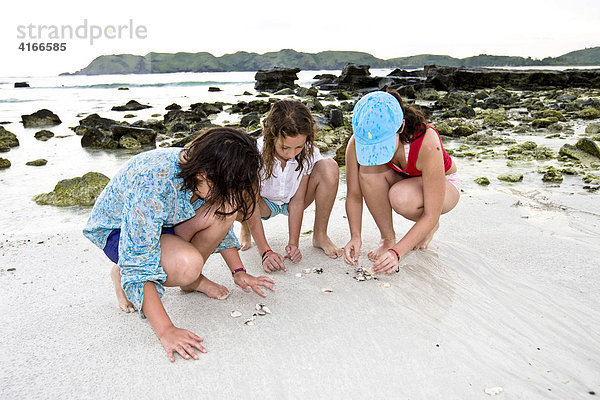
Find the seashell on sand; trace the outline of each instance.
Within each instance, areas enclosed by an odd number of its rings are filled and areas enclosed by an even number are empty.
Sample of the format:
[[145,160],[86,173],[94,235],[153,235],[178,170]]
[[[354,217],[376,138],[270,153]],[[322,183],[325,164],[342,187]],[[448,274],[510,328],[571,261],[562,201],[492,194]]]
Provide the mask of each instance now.
[[230,315],[232,316],[230,317],[236,318],[240,317],[242,314],[242,313],[236,310],[232,310],[234,311],[231,311]]

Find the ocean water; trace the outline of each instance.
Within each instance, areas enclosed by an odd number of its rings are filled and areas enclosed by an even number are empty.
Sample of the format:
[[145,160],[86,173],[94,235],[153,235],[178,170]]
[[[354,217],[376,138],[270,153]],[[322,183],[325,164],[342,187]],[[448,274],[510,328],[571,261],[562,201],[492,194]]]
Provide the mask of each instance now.
[[[162,119],[166,106],[174,102],[186,109],[193,103],[219,101],[228,103],[255,100],[254,72],[220,72],[216,73],[184,73],[140,75],[60,76],[34,77],[0,77],[0,121],[6,129],[17,135],[21,145],[7,153],[0,153],[0,157],[10,159],[12,167],[0,171],[0,220],[3,231],[16,233],[44,229],[52,229],[62,223],[82,223],[90,209],[81,207],[58,208],[51,206],[39,206],[31,200],[34,195],[51,191],[59,180],[81,176],[90,171],[97,171],[111,177],[125,161],[137,152],[122,150],[103,150],[83,149],[80,144],[81,137],[75,135],[70,128],[78,125],[79,120],[92,113],[112,119],[131,122],[153,118]],[[62,124],[48,128],[56,136],[45,142],[35,140],[34,135],[40,128],[25,129],[20,122],[22,114],[29,114],[44,108],[51,110],[61,118]],[[484,164],[457,158],[459,170],[467,188],[473,187],[472,178],[488,174],[491,180],[501,169],[506,169],[505,160],[489,159]],[[527,174],[522,188],[570,192],[582,192],[580,178],[565,176],[565,182],[558,188],[545,188],[536,174]],[[137,117],[128,119],[122,117],[129,112],[110,111],[112,106],[124,104],[131,99],[153,106],[148,109],[132,112]],[[314,81],[314,76],[323,73],[339,74],[339,71],[300,71],[297,84],[307,87]],[[533,140],[557,150],[565,142],[537,136],[533,137],[516,137],[516,141]],[[212,117],[215,123],[237,122],[241,116],[224,112]],[[26,162],[40,158],[48,159],[48,164],[42,167],[25,166]],[[372,76],[385,76],[391,69],[372,69]],[[27,81],[31,88],[14,88],[14,82]],[[575,123],[573,127],[577,134],[583,132],[585,125]],[[538,165],[525,166],[520,169],[527,173]],[[210,86],[218,86],[222,92],[208,92]],[[339,198],[345,195],[345,185],[340,185]],[[456,147],[460,144],[446,143],[446,147]],[[246,90],[254,95],[242,95]],[[125,86],[130,90],[117,90]]]

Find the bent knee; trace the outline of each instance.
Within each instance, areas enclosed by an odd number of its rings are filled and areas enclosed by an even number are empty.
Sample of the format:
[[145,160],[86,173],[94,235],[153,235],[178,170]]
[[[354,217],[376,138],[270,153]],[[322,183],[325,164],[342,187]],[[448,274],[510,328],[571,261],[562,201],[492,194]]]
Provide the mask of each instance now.
[[202,272],[203,267],[204,263],[204,259],[198,251],[189,251],[185,252],[180,252],[177,262],[177,266],[179,270],[179,273],[183,282],[192,283],[199,277]]
[[336,161],[331,158],[323,158],[316,163],[313,169],[313,172],[317,172],[320,176],[320,179],[324,179],[337,180],[339,177],[339,167]]
[[388,195],[391,207],[397,213],[401,215],[411,214],[417,210],[423,204],[419,204],[418,200],[413,196],[406,190],[402,190],[401,185],[396,185],[389,189]]

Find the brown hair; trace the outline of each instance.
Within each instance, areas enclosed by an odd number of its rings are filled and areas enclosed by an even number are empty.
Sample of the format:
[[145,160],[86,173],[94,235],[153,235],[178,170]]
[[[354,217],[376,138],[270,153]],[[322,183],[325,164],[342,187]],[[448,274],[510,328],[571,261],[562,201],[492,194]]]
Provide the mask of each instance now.
[[404,105],[400,95],[395,89],[389,89],[385,91],[394,96],[398,101],[404,112],[404,128],[402,132],[398,134],[401,142],[404,143],[410,143],[415,140],[415,138],[426,131],[427,127],[427,118],[424,112],[412,105]]
[[178,176],[183,179],[183,190],[195,191],[197,184],[197,174],[204,174],[206,178],[212,185],[205,200],[205,204],[216,207],[216,214],[223,216],[231,215],[240,210],[244,219],[253,214],[260,186],[259,173],[262,166],[262,159],[256,145],[256,141],[243,131],[227,127],[216,127],[208,130],[194,139],[189,146],[183,150],[183,157],[179,164],[181,171]]
[[306,145],[303,149],[296,157],[298,164],[297,171],[302,171],[305,166],[304,163],[311,159],[314,151],[314,140],[317,130],[317,125],[308,108],[299,101],[285,99],[274,103],[263,123],[264,127],[263,131],[264,143],[262,153],[264,168],[263,179],[269,179],[273,174],[275,155],[275,140],[280,138],[293,137],[300,135],[307,135]]

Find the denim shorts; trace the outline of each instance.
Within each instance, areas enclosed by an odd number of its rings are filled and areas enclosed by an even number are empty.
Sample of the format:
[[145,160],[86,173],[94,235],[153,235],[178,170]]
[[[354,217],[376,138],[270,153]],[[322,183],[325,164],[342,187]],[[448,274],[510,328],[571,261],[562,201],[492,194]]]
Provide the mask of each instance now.
[[270,215],[267,217],[263,217],[262,220],[267,220],[280,214],[282,214],[288,216],[288,203],[284,203],[283,205],[279,205],[275,203],[264,197],[262,197],[262,198],[270,209]]
[[[106,244],[103,250],[107,256],[113,263],[118,264],[119,256],[118,258],[119,251],[120,229],[114,229],[109,235],[107,239]],[[163,227],[161,234],[171,234],[175,236],[174,227]]]

